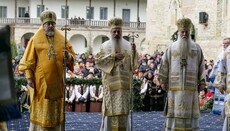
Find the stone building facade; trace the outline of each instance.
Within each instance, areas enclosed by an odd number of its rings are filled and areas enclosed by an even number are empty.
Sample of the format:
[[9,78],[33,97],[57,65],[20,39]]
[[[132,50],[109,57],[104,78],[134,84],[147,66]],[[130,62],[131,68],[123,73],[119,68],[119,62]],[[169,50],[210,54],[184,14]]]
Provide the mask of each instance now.
[[[203,50],[205,58],[208,60],[213,59],[215,60],[219,52],[223,49],[222,44],[223,38],[230,37],[230,0],[162,0],[147,0],[147,12],[146,17],[147,15],[146,26],[146,40],[142,46],[144,53],[150,53],[154,50],[164,51],[169,44],[173,42],[169,39],[171,39],[171,35],[178,29],[175,24],[177,19],[184,17],[187,17],[191,19],[194,25],[196,42],[200,45]],[[200,22],[201,18],[208,20],[203,23]],[[202,17],[200,12],[204,12],[207,14]]]
[[[55,12],[57,16],[57,21],[56,25],[59,30],[64,34],[65,32],[60,29],[67,24],[72,30],[67,32],[67,38],[71,43],[75,52],[79,54],[87,52],[93,53],[93,54],[99,51],[100,45],[111,37],[109,28],[108,27],[108,20],[113,17],[118,17],[122,18],[124,22],[123,31],[123,37],[127,40],[131,42],[132,38],[129,36],[133,33],[140,35],[135,40],[138,52],[141,52],[141,46],[145,39],[146,18],[146,14],[147,0],[80,0],[68,0],[67,4],[64,0],[0,0],[0,27],[7,25],[11,25],[12,39],[21,49],[21,45],[25,47],[30,39],[41,25],[40,18],[40,13],[44,10],[51,10]],[[29,12],[29,17],[25,17],[25,12]],[[66,21],[64,16],[68,16]],[[66,10],[66,5],[68,7]]]
[[[106,20],[99,20],[99,7],[108,7],[108,18],[113,16],[116,11],[116,16],[122,17],[123,9],[130,10],[130,28],[124,28],[123,35],[128,39],[128,35],[133,33],[139,34],[139,38],[135,39],[138,51],[143,54],[148,53],[150,54],[157,50],[160,51],[164,51],[169,44],[172,43],[171,38],[172,34],[176,31],[176,20],[183,17],[187,17],[191,19],[194,25],[196,42],[200,45],[203,50],[206,59],[216,59],[217,55],[222,49],[222,40],[226,37],[230,37],[230,8],[230,0],[134,0],[116,0],[116,4],[114,4],[114,0],[92,0],[91,6],[95,8],[95,18],[90,20],[85,18],[87,21],[98,25],[82,26],[71,26],[72,30],[67,35],[68,39],[73,45],[76,51],[80,53],[84,52],[90,48],[97,50],[103,40],[109,38],[109,30],[105,26]],[[11,24],[11,26],[14,30],[13,32],[16,44],[26,43],[29,39],[36,31],[40,25],[37,8],[41,2],[45,5],[45,9],[51,9],[58,13],[58,28],[60,29],[65,23],[62,17],[62,8],[65,3],[61,0],[40,0],[36,1],[32,0],[22,0],[10,1],[0,0],[0,7],[7,7],[7,14],[6,18],[0,16],[0,26],[7,24]],[[74,16],[77,13],[81,17],[86,17],[86,8],[89,3],[82,0],[69,0],[69,18]],[[15,8],[24,8],[25,10],[29,10],[30,16],[30,23],[25,23],[23,17],[19,17],[19,11],[9,10]],[[207,21],[203,23],[200,22],[200,13],[204,11],[207,15]],[[137,20],[138,16],[140,19],[141,28],[137,28],[138,23]],[[83,6],[85,9],[78,9]],[[79,8],[75,7],[79,5]]]

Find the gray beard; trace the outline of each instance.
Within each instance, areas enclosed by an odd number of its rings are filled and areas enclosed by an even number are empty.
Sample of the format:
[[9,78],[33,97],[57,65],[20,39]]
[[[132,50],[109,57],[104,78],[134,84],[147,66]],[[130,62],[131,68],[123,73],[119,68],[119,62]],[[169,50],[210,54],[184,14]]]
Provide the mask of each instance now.
[[179,51],[180,49],[180,54],[181,58],[187,58],[187,55],[189,51],[189,47],[190,39],[188,38],[184,38],[178,37],[179,49],[180,47]]
[[50,37],[54,36],[54,31],[49,30],[44,32],[46,33],[45,34]]

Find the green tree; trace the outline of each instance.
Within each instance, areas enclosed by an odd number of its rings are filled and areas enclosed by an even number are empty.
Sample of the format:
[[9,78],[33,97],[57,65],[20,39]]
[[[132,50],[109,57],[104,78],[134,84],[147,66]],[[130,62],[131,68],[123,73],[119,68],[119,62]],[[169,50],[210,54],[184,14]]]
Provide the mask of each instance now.
[[15,41],[11,41],[11,50],[12,58],[15,58],[17,55],[17,49],[16,42]]
[[133,79],[133,83],[132,94],[132,104],[131,102],[132,107],[131,107],[134,112],[141,111],[142,107],[144,106],[142,100],[140,93],[141,89],[142,81],[139,79]]

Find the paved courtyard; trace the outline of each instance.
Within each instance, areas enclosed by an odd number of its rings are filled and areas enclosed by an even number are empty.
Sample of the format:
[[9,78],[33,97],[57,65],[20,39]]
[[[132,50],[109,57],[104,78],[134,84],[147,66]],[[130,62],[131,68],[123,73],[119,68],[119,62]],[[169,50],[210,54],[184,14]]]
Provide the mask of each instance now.
[[[65,127],[66,131],[99,131],[101,122],[101,113],[97,113],[77,112],[66,112],[66,123]],[[163,112],[134,112],[132,116],[132,127],[133,131],[162,131],[163,129],[163,124],[165,119],[163,115]],[[220,115],[217,115],[210,112],[202,112],[201,114],[200,125],[201,131],[221,131],[223,123],[223,120]],[[7,123],[9,131],[28,131],[29,125],[29,113],[24,112],[26,113],[22,113],[22,118],[20,119],[10,121]]]

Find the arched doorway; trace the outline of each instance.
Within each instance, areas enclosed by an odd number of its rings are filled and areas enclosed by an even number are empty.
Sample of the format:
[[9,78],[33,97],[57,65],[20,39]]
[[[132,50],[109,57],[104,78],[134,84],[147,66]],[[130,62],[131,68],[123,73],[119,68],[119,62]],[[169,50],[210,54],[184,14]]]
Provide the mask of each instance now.
[[87,50],[87,40],[86,39],[83,35],[79,34],[75,34],[77,35],[74,35],[70,38],[70,42],[75,52],[75,53],[80,54],[85,53]]
[[25,34],[21,37],[21,47],[22,45],[25,49],[26,48],[28,43],[30,39],[34,34],[34,33],[29,32]]
[[94,40],[93,43],[92,52],[95,56],[95,52],[96,53],[100,51],[100,48],[101,44],[110,39],[109,38],[109,37],[105,35],[99,35],[101,36],[97,36]]

